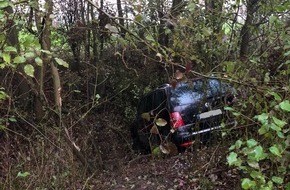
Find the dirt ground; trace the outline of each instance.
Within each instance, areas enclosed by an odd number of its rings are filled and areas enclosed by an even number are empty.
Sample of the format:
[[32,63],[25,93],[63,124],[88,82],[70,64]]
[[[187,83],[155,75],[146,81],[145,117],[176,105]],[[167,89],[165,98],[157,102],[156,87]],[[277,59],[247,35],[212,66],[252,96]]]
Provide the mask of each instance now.
[[[66,143],[62,142],[63,150],[65,151],[60,151],[48,141],[54,139],[56,130],[52,129],[46,132],[47,137],[40,136],[37,131],[26,131],[26,134],[31,134],[28,140],[24,140],[24,137],[13,133],[2,134],[0,141],[1,146],[0,149],[0,189],[68,189],[77,190],[81,189],[86,190],[125,190],[130,189],[137,190],[141,189],[150,190],[199,190],[197,189],[206,190],[210,189],[219,190],[240,190],[240,173],[226,164],[226,158],[230,142],[216,142],[206,146],[201,145],[190,148],[183,153],[173,156],[167,156],[155,157],[151,155],[140,155],[133,153],[130,147],[130,138],[125,126],[117,127],[119,119],[115,117],[115,121],[110,125],[104,126],[110,122],[100,123],[96,125],[92,118],[87,119],[85,125],[80,125],[72,131],[70,131],[71,137],[76,145],[83,151],[85,156],[91,163],[95,164],[96,168],[92,173],[88,172],[82,174],[84,166],[69,148]],[[26,171],[30,173],[26,176],[23,176]],[[105,115],[101,119],[106,120]],[[89,125],[93,127],[86,127]]]
[[238,172],[233,169],[227,167],[225,163],[223,148],[217,147],[213,147],[211,148],[205,148],[201,150],[186,152],[176,156],[168,158],[154,158],[150,155],[143,155],[137,156],[119,168],[112,171],[107,171],[95,178],[99,180],[93,185],[99,189],[142,189],[153,190],[158,189],[162,190],[188,189],[236,189],[240,189],[240,185]]
[[[207,145],[194,145],[183,153],[173,156],[162,156],[157,158],[151,155],[140,155],[134,154],[130,148],[130,140],[130,136],[125,133],[126,126],[120,128],[122,135],[112,128],[107,128],[107,132],[100,130],[98,135],[99,139],[99,143],[102,148],[103,158],[104,170],[93,176],[89,183],[91,189],[106,189],[127,190],[125,189],[168,190],[199,189],[206,190],[210,189],[221,190],[237,190],[241,189],[240,184],[240,175],[237,170],[228,166],[226,159],[230,142],[227,140],[220,142],[215,141]],[[111,147],[111,149],[105,148],[106,147]]]

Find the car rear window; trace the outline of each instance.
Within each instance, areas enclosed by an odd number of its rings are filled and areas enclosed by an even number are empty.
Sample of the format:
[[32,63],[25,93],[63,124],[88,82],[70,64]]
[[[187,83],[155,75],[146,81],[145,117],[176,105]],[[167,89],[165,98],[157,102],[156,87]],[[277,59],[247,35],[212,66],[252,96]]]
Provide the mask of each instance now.
[[184,105],[199,101],[202,97],[203,92],[202,94],[203,82],[201,81],[195,81],[192,83],[187,83],[183,82],[178,84],[175,89],[172,89],[171,92],[170,102],[173,107],[180,105]]
[[138,109],[137,111],[139,114],[152,111],[153,110],[157,111],[156,112],[164,108],[166,104],[166,94],[164,90],[156,90],[158,91],[154,91],[142,98],[140,102],[139,103]]
[[175,107],[178,106],[182,105],[193,104],[198,102],[203,98],[209,98],[219,96],[229,90],[230,87],[227,84],[215,79],[199,79],[201,80],[197,80],[190,82],[184,82],[178,83],[176,87],[171,89],[171,99],[170,97],[171,106]]

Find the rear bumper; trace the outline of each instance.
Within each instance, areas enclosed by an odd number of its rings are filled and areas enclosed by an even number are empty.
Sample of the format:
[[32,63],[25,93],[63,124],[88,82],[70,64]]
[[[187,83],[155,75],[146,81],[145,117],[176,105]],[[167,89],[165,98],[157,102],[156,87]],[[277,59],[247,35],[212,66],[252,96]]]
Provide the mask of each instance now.
[[[194,131],[192,131],[192,126],[193,128],[194,124],[190,124],[178,128],[175,133],[177,133],[174,135],[175,141],[179,146],[186,147],[190,146],[197,136],[201,135],[201,136],[209,133],[215,131],[219,130],[223,127],[220,125],[214,125],[207,128],[204,128],[200,130]],[[224,125],[225,126],[234,126],[236,123],[236,121],[231,121]]]

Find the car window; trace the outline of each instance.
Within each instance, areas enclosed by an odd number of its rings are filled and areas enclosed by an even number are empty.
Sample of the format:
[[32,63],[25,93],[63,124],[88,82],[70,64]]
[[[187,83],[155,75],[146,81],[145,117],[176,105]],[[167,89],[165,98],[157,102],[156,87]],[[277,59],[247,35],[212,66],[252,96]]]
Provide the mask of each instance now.
[[209,79],[207,82],[208,91],[206,92],[208,92],[207,95],[208,97],[219,96],[221,92],[220,89],[221,91],[220,85],[221,87],[221,82],[217,80],[213,79]]
[[151,95],[148,95],[146,99],[146,103],[144,112],[150,112],[148,111],[152,110],[153,106],[153,94],[149,94]]
[[147,97],[145,97],[141,99],[139,103],[137,112],[140,113],[141,113],[145,112],[146,100]]
[[156,110],[154,109],[160,110],[164,108],[166,104],[166,94],[164,90],[159,90],[154,93],[153,107],[152,111],[153,109]]
[[153,98],[153,94],[150,94],[146,96],[141,99],[139,103],[137,112],[140,113],[142,113],[147,112],[151,110],[153,106],[152,107]]
[[193,83],[187,83],[183,82],[178,84],[175,89],[172,89],[171,92],[172,95],[170,99],[171,103],[172,106],[174,107],[179,105],[183,105],[195,103],[199,101],[202,97],[204,93],[203,94],[204,88],[203,81],[201,80],[196,80],[198,81],[193,81]]
[[136,111],[140,114],[141,113],[149,112],[158,108],[158,110],[160,110],[165,107],[166,103],[166,94],[164,90],[157,90],[159,91],[153,92],[151,93],[146,96],[140,100],[138,107],[138,111]]
[[220,96],[221,94],[225,94],[226,92],[230,90],[230,86],[228,84],[218,80],[214,79],[209,79],[208,82],[208,86],[210,95],[213,96]]

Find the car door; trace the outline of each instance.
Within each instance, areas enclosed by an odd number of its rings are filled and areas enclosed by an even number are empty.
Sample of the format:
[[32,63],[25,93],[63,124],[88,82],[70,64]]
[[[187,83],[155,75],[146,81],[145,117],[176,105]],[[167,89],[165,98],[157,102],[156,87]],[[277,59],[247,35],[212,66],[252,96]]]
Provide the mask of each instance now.
[[164,89],[160,89],[156,91],[155,91],[153,95],[153,108],[151,111],[151,112],[153,115],[153,119],[152,123],[155,120],[159,119],[163,119],[168,123],[164,126],[158,126],[159,132],[164,135],[166,135],[169,133],[170,129],[170,119],[167,100],[166,90]]

